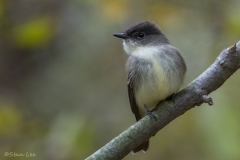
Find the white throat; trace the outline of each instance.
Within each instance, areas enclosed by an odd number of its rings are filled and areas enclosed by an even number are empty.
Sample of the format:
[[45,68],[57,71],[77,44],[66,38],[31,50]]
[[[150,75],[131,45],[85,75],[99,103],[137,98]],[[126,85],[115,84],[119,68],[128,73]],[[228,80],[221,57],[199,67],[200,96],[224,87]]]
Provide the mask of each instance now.
[[144,58],[148,59],[153,57],[152,56],[158,52],[159,52],[159,48],[161,51],[161,46],[153,46],[149,45],[143,46],[138,46],[136,43],[132,42],[131,41],[126,43],[127,42],[123,41],[123,46],[126,53],[130,56],[132,56],[140,58]]

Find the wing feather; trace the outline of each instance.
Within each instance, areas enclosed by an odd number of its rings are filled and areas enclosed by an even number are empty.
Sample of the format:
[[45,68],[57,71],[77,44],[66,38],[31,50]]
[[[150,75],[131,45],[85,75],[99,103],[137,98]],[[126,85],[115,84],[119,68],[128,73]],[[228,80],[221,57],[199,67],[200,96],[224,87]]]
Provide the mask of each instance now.
[[134,88],[132,80],[128,75],[128,81],[127,85],[128,89],[128,95],[131,108],[131,109],[135,116],[136,120],[137,121],[141,119],[140,112],[139,114],[138,106],[137,106],[134,94],[133,88]]

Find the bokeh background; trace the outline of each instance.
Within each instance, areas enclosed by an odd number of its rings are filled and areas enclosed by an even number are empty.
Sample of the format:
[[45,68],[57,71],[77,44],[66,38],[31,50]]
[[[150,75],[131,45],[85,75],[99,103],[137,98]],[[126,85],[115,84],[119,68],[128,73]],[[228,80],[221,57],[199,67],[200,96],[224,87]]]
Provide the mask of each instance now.
[[[172,44],[181,50],[188,66],[188,71],[183,87],[193,80],[211,64],[223,49],[237,42],[240,38],[240,5],[239,0],[138,0],[37,0],[0,0],[0,159],[6,160],[14,158],[5,155],[5,152],[12,152],[17,154],[36,153],[34,157],[19,156],[15,155],[14,160],[32,159],[37,160],[77,160],[86,158],[130,126],[135,123],[135,118],[130,109],[127,94],[125,64],[127,57],[123,50],[120,40],[111,35],[116,32],[122,31],[131,25],[146,20],[154,21],[167,36]],[[192,159],[197,160],[240,160],[240,154],[240,72],[238,71],[220,88],[210,95],[214,101],[214,106],[203,105],[194,108],[172,122],[151,139],[149,152],[134,155],[130,154],[126,156],[124,160],[157,160],[161,159],[174,160]]]

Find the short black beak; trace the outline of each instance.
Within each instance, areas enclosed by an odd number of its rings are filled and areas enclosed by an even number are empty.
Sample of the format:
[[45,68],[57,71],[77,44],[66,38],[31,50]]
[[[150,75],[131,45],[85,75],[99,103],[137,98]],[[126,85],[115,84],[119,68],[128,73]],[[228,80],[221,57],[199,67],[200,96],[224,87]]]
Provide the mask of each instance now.
[[128,36],[123,32],[119,32],[121,33],[117,33],[113,34],[113,36],[124,39],[128,38]]

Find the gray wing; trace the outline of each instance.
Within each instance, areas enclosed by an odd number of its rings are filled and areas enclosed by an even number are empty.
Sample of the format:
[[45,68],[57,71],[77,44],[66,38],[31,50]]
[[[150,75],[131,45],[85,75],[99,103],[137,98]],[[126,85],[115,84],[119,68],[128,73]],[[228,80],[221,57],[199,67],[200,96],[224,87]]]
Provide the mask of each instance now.
[[135,116],[136,120],[137,121],[141,119],[140,113],[139,112],[138,107],[136,103],[133,89],[134,85],[133,87],[133,83],[129,75],[128,77],[128,81],[127,85],[128,89],[128,95],[131,108],[131,109]]
[[[130,79],[128,75],[128,82],[127,84],[128,88],[128,92],[129,100],[132,112],[134,113],[136,120],[137,121],[141,119],[141,117],[139,113],[138,107],[135,100],[133,89],[134,85],[133,87],[133,83],[131,79],[131,77]],[[139,145],[138,147],[134,148],[132,152],[135,153],[136,153],[142,150],[145,152],[148,150],[149,146],[149,140],[147,140],[147,141]]]

